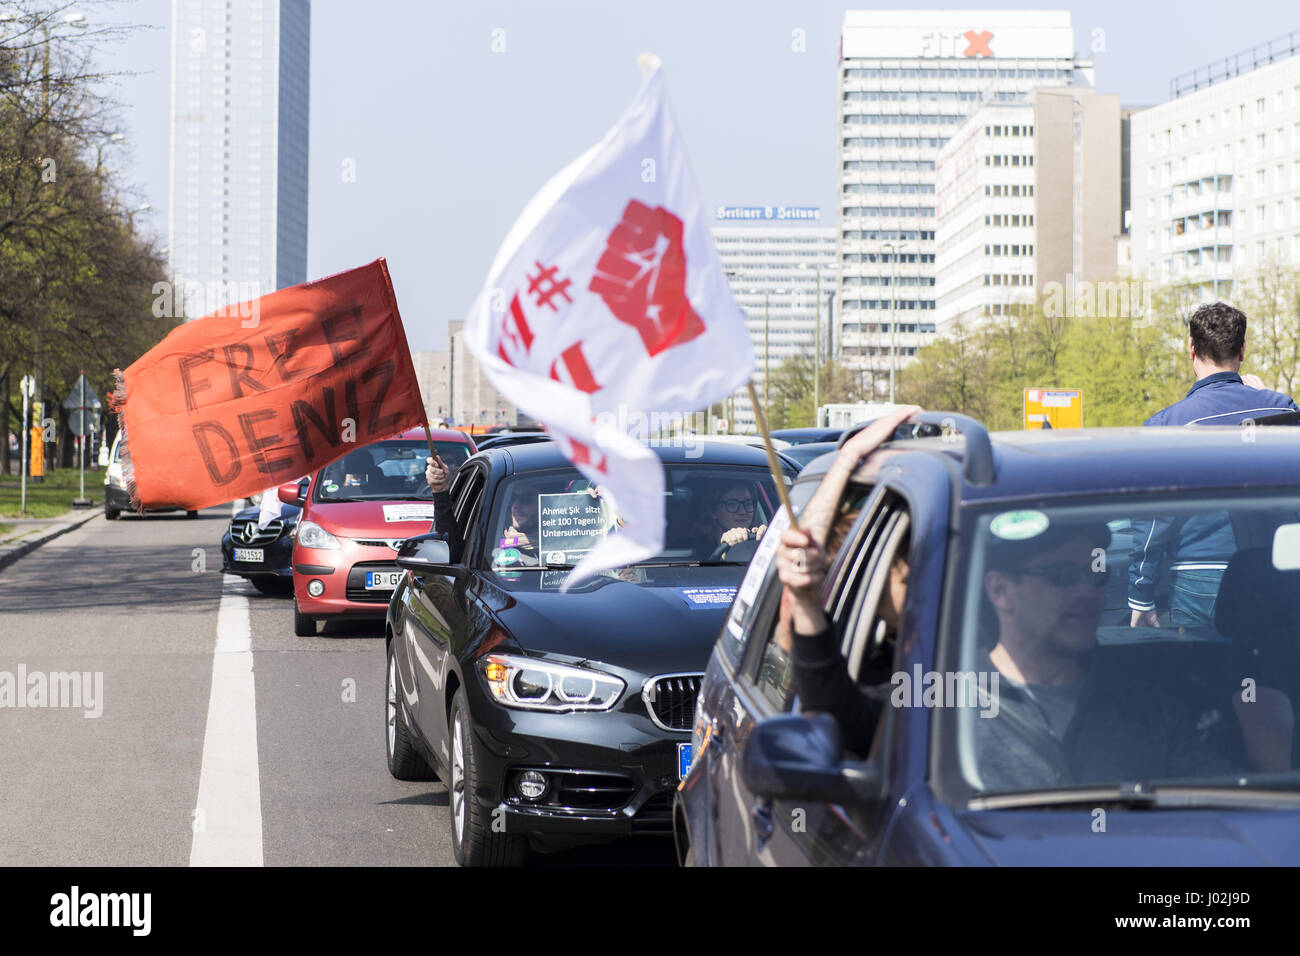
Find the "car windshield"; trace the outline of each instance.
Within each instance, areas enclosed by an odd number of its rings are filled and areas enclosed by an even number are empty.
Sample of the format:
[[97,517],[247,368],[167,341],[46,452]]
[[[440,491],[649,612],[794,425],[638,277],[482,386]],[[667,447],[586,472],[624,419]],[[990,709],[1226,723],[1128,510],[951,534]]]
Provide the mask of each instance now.
[[[575,565],[607,535],[617,534],[621,519],[595,485],[574,468],[532,472],[502,482],[494,500],[488,561],[496,569],[566,567]],[[670,465],[665,467],[665,546],[662,552],[640,564],[747,563],[779,503],[770,473],[762,468],[707,465]]]
[[[433,496],[424,478],[428,451],[427,441],[418,440],[390,440],[372,444],[356,450],[322,469],[315,491],[315,500],[319,502],[369,500],[429,500]],[[456,442],[435,441],[434,446],[439,456],[453,474],[469,457],[468,445]]]
[[[973,542],[963,566],[963,596],[937,677],[914,675],[944,708],[961,779],[976,792],[997,793],[1079,786],[1250,785],[1300,786],[1300,740],[1291,718],[1300,701],[1300,503],[1295,497],[1202,500],[1181,496],[1159,500],[1055,508],[1036,503],[973,513],[958,540]],[[920,686],[907,692],[911,701],[926,693]]]

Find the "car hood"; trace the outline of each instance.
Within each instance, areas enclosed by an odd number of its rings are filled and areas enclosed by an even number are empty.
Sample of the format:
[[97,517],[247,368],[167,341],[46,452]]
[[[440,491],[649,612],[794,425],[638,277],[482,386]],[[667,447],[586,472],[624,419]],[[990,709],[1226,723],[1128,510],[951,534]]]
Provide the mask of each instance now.
[[305,517],[332,533],[343,537],[386,540],[406,538],[430,532],[433,527],[434,505],[431,500],[417,501],[389,501],[377,500],[354,502],[310,502]]
[[489,572],[482,577],[483,598],[518,644],[527,651],[564,655],[579,660],[601,661],[648,675],[681,671],[703,671],[745,567],[739,565],[720,567],[674,567],[634,569],[645,574],[644,582],[635,583],[604,576],[588,581],[562,595],[558,590],[568,572],[517,571]]
[[968,834],[995,865],[1012,866],[1068,865],[1073,866],[1147,865],[1156,860],[1163,866],[1226,866],[1295,865],[1300,862],[1300,809],[1233,810],[1138,809],[1106,811],[1104,834],[1093,830],[1095,811],[1051,811],[1029,810],[974,811],[957,814]]

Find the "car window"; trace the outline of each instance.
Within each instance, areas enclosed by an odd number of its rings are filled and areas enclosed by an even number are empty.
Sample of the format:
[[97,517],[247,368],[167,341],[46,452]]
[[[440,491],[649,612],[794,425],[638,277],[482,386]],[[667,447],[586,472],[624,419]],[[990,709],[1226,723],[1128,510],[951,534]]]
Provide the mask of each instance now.
[[[428,446],[426,441],[394,439],[375,443],[356,449],[322,469],[315,493],[315,500],[320,502],[370,500],[431,500],[432,494],[424,478]],[[456,443],[434,443],[444,460],[464,461],[463,446]]]
[[[606,537],[618,534],[622,522],[612,501],[575,468],[555,468],[517,474],[499,483],[485,527],[487,557],[493,567],[511,570],[574,566]],[[665,467],[665,537],[663,550],[642,564],[697,564],[707,562],[742,565],[748,563],[765,536],[778,502],[775,485],[765,467],[701,464],[672,464]]]
[[1080,784],[1095,785],[1176,780],[1250,787],[1258,774],[1283,773],[1300,782],[1300,733],[1261,700],[1300,710],[1300,574],[1276,546],[1277,529],[1300,524],[1300,499],[1261,495],[1247,499],[1222,495],[1202,500],[1182,491],[1178,496],[1060,505],[1032,502],[970,510],[958,540],[968,542],[960,574],[961,607],[949,615],[952,628],[942,660],[954,676],[944,701],[951,704],[957,774],[974,791],[1009,791]]

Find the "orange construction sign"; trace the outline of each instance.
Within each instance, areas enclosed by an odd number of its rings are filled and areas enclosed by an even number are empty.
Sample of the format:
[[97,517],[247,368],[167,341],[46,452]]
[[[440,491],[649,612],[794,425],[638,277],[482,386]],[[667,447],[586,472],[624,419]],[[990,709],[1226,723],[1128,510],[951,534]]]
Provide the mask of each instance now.
[[1077,389],[1043,388],[1025,388],[1024,393],[1024,428],[1030,429],[1082,428],[1082,391]]
[[426,416],[385,260],[320,280],[284,289],[179,326],[119,376],[119,387],[110,400],[121,421],[123,474],[135,508],[170,506],[192,510],[227,502],[307,474],[350,451],[425,422]]

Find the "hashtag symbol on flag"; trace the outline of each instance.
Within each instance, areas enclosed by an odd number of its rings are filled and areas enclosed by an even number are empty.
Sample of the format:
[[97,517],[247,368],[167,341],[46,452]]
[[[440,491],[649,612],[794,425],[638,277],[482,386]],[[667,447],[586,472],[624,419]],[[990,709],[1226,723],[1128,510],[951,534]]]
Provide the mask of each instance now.
[[[552,301],[557,294],[562,295],[567,302],[573,303],[567,291],[572,282],[568,278],[557,281],[555,277],[558,271],[558,266],[553,266],[546,268],[539,262],[535,260],[535,265],[539,272],[538,276],[529,276],[528,294],[537,296],[535,305],[542,306],[548,306],[554,312],[558,312],[556,305]],[[543,289],[543,283],[548,283],[547,287]]]
[[637,330],[648,353],[653,357],[667,349],[691,340],[705,331],[705,325],[692,308],[686,294],[686,262],[683,244],[683,221],[664,207],[651,208],[633,199],[625,207],[622,218],[609,235],[605,250],[598,262],[589,289],[600,295],[616,318]]

